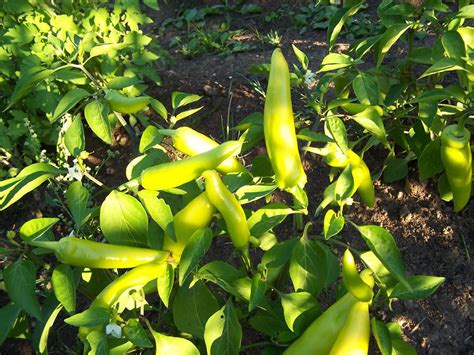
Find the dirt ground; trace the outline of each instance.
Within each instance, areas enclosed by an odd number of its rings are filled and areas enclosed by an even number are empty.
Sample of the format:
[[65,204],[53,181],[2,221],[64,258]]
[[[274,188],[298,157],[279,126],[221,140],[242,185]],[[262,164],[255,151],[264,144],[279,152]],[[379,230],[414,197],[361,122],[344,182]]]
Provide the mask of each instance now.
[[[474,255],[472,237],[474,233],[474,198],[460,214],[454,214],[451,204],[439,200],[435,182],[418,183],[416,165],[410,167],[410,175],[406,181],[388,184],[379,181],[375,182],[377,201],[375,207],[371,209],[357,202],[345,211],[355,223],[381,225],[393,234],[402,253],[407,273],[444,276],[446,281],[431,298],[420,301],[407,301],[393,302],[391,311],[387,308],[377,313],[385,321],[396,321],[401,325],[406,338],[416,349],[419,354],[474,354],[473,264],[471,259]],[[182,91],[203,95],[201,102],[205,107],[195,118],[184,122],[218,140],[224,140],[223,129],[228,119],[234,124],[253,112],[263,112],[263,99],[253,89],[250,81],[252,77],[247,70],[250,65],[269,62],[273,47],[256,39],[255,28],[262,33],[267,32],[276,25],[264,23],[258,15],[237,15],[232,20],[232,28],[243,29],[242,40],[254,45],[255,49],[230,55],[226,57],[207,54],[190,60],[184,57],[174,48],[167,48],[174,59],[173,63],[160,66],[159,71],[163,81],[163,87],[152,89],[151,94],[169,107],[171,92]],[[277,28],[282,37],[283,51],[290,62],[297,61],[291,50],[291,43],[295,44],[308,55],[311,69],[316,72],[322,59],[327,54],[326,31],[307,31],[303,35],[283,21]],[[40,202],[39,208],[31,211],[32,200],[41,201],[41,193],[35,193],[28,201],[24,200],[5,212],[0,220],[0,231],[16,229],[29,218],[52,215],[53,211]],[[307,193],[313,210],[322,198],[322,192],[328,184],[328,170],[320,159],[309,155],[304,158],[308,177]],[[113,148],[121,151],[118,165],[114,162],[106,163],[103,179],[112,185],[125,181],[124,168],[132,156],[128,140],[123,132],[116,132],[116,143]],[[155,21],[154,26],[175,13],[176,3],[162,4],[161,11],[152,15]],[[30,353],[28,349],[21,348],[21,342],[12,341],[0,348],[0,354]],[[377,171],[383,158],[381,152],[369,151],[365,158],[372,172]],[[356,246],[362,244],[355,230],[349,227],[343,233],[345,239]],[[169,29],[160,40],[166,46],[176,33]],[[99,162],[104,155],[106,148],[101,148],[94,153]],[[336,48],[341,51],[349,45],[342,39]],[[301,100],[296,96],[294,101],[296,110],[301,109]],[[317,118],[315,113],[304,118],[313,120]],[[279,235],[280,240],[290,236]],[[320,225],[322,221],[315,221],[316,225]],[[267,12],[272,6],[266,5]]]

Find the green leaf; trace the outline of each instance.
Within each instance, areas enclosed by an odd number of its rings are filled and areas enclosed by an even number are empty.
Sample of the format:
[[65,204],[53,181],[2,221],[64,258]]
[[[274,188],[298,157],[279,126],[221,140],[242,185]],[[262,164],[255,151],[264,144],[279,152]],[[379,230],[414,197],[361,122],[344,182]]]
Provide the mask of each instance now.
[[123,327],[123,331],[127,339],[131,341],[135,346],[142,348],[149,348],[154,347],[150,340],[145,330],[140,323],[138,319],[131,318],[127,322],[127,324]]
[[337,144],[344,154],[348,149],[348,141],[346,128],[342,120],[338,117],[334,116],[326,117],[326,127]]
[[204,106],[202,106],[197,108],[191,109],[181,112],[175,116],[171,117],[171,123],[173,123],[173,124],[179,121],[192,115],[201,110]]
[[421,275],[415,275],[417,276],[408,277],[407,281],[411,287],[411,291],[402,283],[398,283],[394,288],[390,294],[390,298],[398,298],[402,300],[409,300],[420,299],[428,297],[432,295],[445,280],[446,279],[443,277],[427,276]]
[[372,251],[368,251],[361,254],[361,259],[365,265],[372,270],[377,277],[378,281],[378,285],[382,288],[387,289],[391,288],[398,282],[391,274]]
[[327,143],[331,141],[331,139],[327,136],[325,134],[321,133],[314,132],[307,128],[303,128],[305,129],[300,130],[297,135],[297,138],[301,140],[313,142],[318,142]]
[[131,180],[140,177],[141,172],[147,168],[150,167],[167,162],[169,162],[169,158],[166,153],[160,150],[152,149],[148,151],[147,150],[146,154],[138,156],[129,163],[126,168],[126,175],[127,179]]
[[0,323],[0,346],[3,344],[14,325],[22,309],[17,306],[15,303],[10,303],[0,308],[0,319],[2,320]]
[[334,193],[337,201],[342,201],[348,198],[353,194],[354,186],[354,181],[352,171],[352,167],[349,163],[344,169],[336,181]]
[[111,314],[109,309],[97,307],[86,309],[86,310],[82,312],[65,319],[65,323],[78,327],[92,327],[105,324],[109,321]]
[[204,265],[194,276],[193,284],[197,280],[204,279],[213,282],[234,296],[248,301],[250,298],[252,282],[250,278],[246,277],[244,273],[225,262],[217,260]]
[[47,343],[50,330],[54,323],[59,313],[62,309],[64,305],[58,305],[49,316],[45,324],[41,333],[38,349],[41,355],[42,354],[47,353]]
[[86,105],[84,110],[84,114],[87,122],[93,132],[103,141],[108,144],[113,144],[112,136],[110,124],[108,117],[110,110],[110,106],[107,101],[102,99],[98,99]]
[[32,89],[40,82],[47,78],[54,73],[54,70],[44,69],[41,67],[31,67],[21,74],[19,79],[16,84],[9,102],[8,106],[3,110],[5,111],[12,107],[14,104],[24,97],[29,94]]
[[380,67],[384,58],[386,54],[393,45],[412,25],[404,23],[402,24],[394,24],[388,28],[384,33],[382,37],[378,42],[375,49],[375,54],[377,61],[377,67]]
[[305,70],[305,72],[308,68],[309,62],[309,60],[306,54],[299,49],[293,44],[292,43],[292,48],[298,60],[302,66],[303,70]]
[[90,346],[90,349],[89,354],[100,355],[108,355],[109,353],[107,337],[105,333],[103,331],[99,330],[93,330],[87,334],[86,339]]
[[0,181],[0,211],[5,209],[20,199],[25,195],[39,186],[50,178],[59,174],[60,170],[53,166],[47,163],[34,163],[21,170],[21,172],[14,178]]
[[109,89],[116,90],[120,90],[124,88],[144,82],[137,77],[132,77],[118,76],[116,77],[115,77],[107,83],[107,88]]
[[361,72],[357,74],[352,83],[353,89],[356,96],[358,100],[361,104],[372,105],[377,105],[379,102],[379,94],[380,92],[377,79],[375,76],[365,72]]
[[85,148],[85,141],[84,130],[81,117],[78,114],[72,121],[71,125],[67,129],[64,135],[64,143],[71,155],[77,158]]
[[178,289],[172,306],[173,320],[176,326],[181,331],[203,339],[204,335],[205,325],[210,316],[216,312],[219,308],[217,300],[202,281],[198,281],[190,288],[188,282]]
[[166,107],[159,101],[155,99],[152,99],[150,103],[150,105],[167,123],[168,119],[168,113]]
[[455,31],[447,31],[442,35],[441,40],[443,46],[445,50],[447,55],[449,58],[460,59],[464,58],[466,55],[466,50],[464,42],[459,32]]
[[402,331],[400,325],[397,323],[392,322],[392,323],[387,324],[391,337],[392,343],[391,355],[415,355],[417,354],[414,348],[409,344],[405,342],[402,338]]
[[26,243],[30,243],[36,240],[51,240],[52,232],[51,234],[51,229],[59,220],[59,218],[36,218],[26,222],[20,227],[19,234],[21,239]]
[[172,93],[172,108],[175,110],[180,107],[193,103],[201,99],[203,97],[198,95],[175,91],[175,92]]
[[204,337],[206,345],[207,354],[211,355],[232,354],[238,355],[242,338],[242,330],[238,319],[237,314],[231,301],[229,300],[226,305],[212,315],[206,323],[205,328]]
[[326,212],[324,219],[323,226],[323,231],[325,239],[327,240],[338,234],[343,229],[345,222],[344,216],[342,215],[338,216],[334,210],[330,209]]
[[252,281],[251,290],[249,304],[248,308],[249,312],[250,312],[258,306],[261,302],[264,299],[267,288],[266,282],[262,280],[262,277],[260,273],[257,273],[253,276]]
[[143,0],[144,4],[154,10],[158,11],[159,9],[158,1],[156,0]]
[[420,76],[420,79],[428,76],[445,72],[450,71],[460,70],[461,71],[467,71],[464,67],[464,65],[462,61],[458,59],[450,58],[445,58],[436,62],[429,68]]
[[315,241],[310,240],[303,236],[295,246],[293,250],[290,262],[289,271],[290,277],[295,291],[306,291],[317,297],[321,292],[332,280],[331,269],[334,265],[334,260],[335,256],[332,254],[327,254],[321,245]]
[[148,322],[148,327],[154,338],[156,346],[156,354],[165,355],[200,355],[199,351],[192,342],[183,338],[168,336],[161,334],[157,332],[152,329],[150,324]]
[[352,16],[357,13],[363,1],[359,1],[356,5],[349,8],[345,7],[338,10],[331,18],[329,22],[327,33],[327,40],[329,47],[330,51],[334,45],[337,38],[345,22]]
[[259,269],[261,267],[265,269],[267,282],[271,284],[278,278],[280,273],[284,268],[289,261],[290,261],[294,246],[295,246],[299,239],[293,238],[276,244],[267,251],[263,256],[259,265]]
[[444,170],[440,155],[440,140],[436,139],[435,141],[432,141],[426,145],[422,153],[418,159],[417,164],[418,162],[419,178],[422,181],[428,179],[440,173]]
[[166,264],[166,272],[158,278],[157,283],[158,293],[164,305],[168,308],[170,296],[173,288],[174,282],[174,267],[170,264]]
[[53,123],[70,110],[82,100],[90,95],[87,91],[81,88],[74,88],[66,93],[61,99],[56,107],[52,117],[50,118],[50,122]]
[[474,5],[466,5],[468,6],[463,6],[456,15],[457,18],[465,18],[470,19],[474,18]]
[[382,355],[391,355],[392,351],[392,341],[390,333],[385,323],[376,319],[377,318],[371,318],[371,327],[372,333],[375,339],[379,349]]
[[281,295],[281,299],[285,320],[288,327],[292,332],[300,333],[304,328],[304,326],[316,319],[317,315],[320,311],[319,305],[311,294],[307,292],[294,292],[296,293],[284,294]]
[[288,215],[298,213],[281,202],[279,202],[269,204],[253,213],[251,217],[247,221],[252,236],[258,237],[262,235],[269,230],[275,226],[279,225]]
[[106,198],[101,207],[100,212],[100,226],[103,234],[109,243],[134,246],[140,246],[147,245],[148,218],[145,210],[138,200],[133,197],[118,191],[112,191]]
[[164,136],[160,134],[158,128],[154,126],[150,125],[151,126],[146,127],[145,131],[144,131],[140,140],[139,149],[139,153],[144,153],[148,150],[159,146],[160,148],[160,144]]
[[355,63],[353,58],[345,54],[335,53],[330,53],[325,57],[324,57],[321,63],[321,68],[318,72],[322,72],[333,71],[338,69],[345,68],[351,66]]
[[123,42],[125,43],[114,43],[100,44],[93,47],[90,51],[89,59],[94,57],[103,55],[115,51],[120,50],[128,46],[128,43]]
[[238,200],[240,204],[244,204],[256,201],[269,195],[276,190],[277,186],[273,184],[260,184],[256,185],[245,185],[238,189],[235,193]]
[[365,226],[357,226],[357,228],[370,250],[374,253],[384,266],[389,270],[392,275],[411,291],[411,287],[407,280],[400,252],[392,235],[382,227],[374,225],[367,225]]
[[406,159],[393,158],[388,161],[388,163],[383,173],[383,178],[384,182],[391,183],[405,178],[408,174],[408,160]]
[[60,264],[54,269],[51,280],[54,293],[57,299],[64,307],[68,313],[74,313],[76,306],[76,296],[75,277],[73,272],[70,266],[64,264]]
[[148,190],[141,190],[138,194],[141,201],[143,205],[148,213],[152,218],[173,241],[176,242],[176,238],[173,223],[173,217],[170,206],[169,206],[164,199],[157,198],[159,192]]
[[36,284],[36,271],[35,264],[29,260],[19,260],[5,268],[3,272],[3,276],[6,290],[11,300],[19,307],[24,310],[37,319],[41,321],[42,317],[39,304],[35,294]]
[[352,117],[355,121],[374,136],[379,141],[384,144],[387,142],[386,134],[383,122],[381,116],[377,110],[373,107],[369,107],[361,112],[354,115]]
[[91,211],[88,209],[88,205],[90,197],[89,191],[84,187],[80,181],[74,181],[69,187],[66,192],[66,202],[68,207],[70,211],[77,230],[87,221],[90,216]]
[[445,172],[439,176],[437,187],[441,199],[448,202],[453,200],[453,193],[448,181],[446,173]]
[[193,234],[186,245],[181,256],[179,267],[179,285],[182,286],[187,277],[191,272],[198,264],[202,258],[206,253],[209,249],[212,243],[212,231],[208,228],[203,229],[199,229],[193,233]]

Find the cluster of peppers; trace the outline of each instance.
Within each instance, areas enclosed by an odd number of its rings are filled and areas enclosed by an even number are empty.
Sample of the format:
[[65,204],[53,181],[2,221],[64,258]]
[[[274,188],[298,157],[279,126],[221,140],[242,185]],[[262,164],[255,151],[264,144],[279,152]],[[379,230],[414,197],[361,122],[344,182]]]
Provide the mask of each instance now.
[[369,269],[365,269],[359,274],[353,257],[350,251],[346,250],[343,259],[343,279],[344,285],[348,292],[332,305],[311,324],[297,340],[290,345],[284,353],[286,355],[311,354],[323,355],[368,354],[370,334],[370,323],[369,306],[373,296],[374,278],[372,273]]

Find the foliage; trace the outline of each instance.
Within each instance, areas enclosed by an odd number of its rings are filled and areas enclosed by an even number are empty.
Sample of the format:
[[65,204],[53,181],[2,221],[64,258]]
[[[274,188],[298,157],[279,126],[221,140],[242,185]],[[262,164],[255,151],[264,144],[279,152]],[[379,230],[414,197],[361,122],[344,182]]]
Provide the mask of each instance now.
[[[152,20],[142,13],[137,1],[117,1],[112,5],[105,1],[55,2],[1,1],[0,6],[0,15],[2,22],[0,29],[0,89],[3,94],[0,98],[0,103],[4,110],[0,119],[0,140],[2,168],[0,174],[14,176],[25,164],[46,159],[45,149],[57,145],[60,151],[62,142],[69,146],[74,145],[66,131],[83,130],[80,116],[83,109],[96,98],[102,97],[107,89],[123,90],[127,96],[137,96],[146,89],[145,79],[159,85],[162,81],[153,69],[153,63],[161,57],[161,50],[153,38],[142,33],[141,27]],[[93,118],[92,109],[85,117],[92,130],[107,143],[111,143],[107,109],[101,111],[102,119]],[[153,5],[153,1],[147,3]]]
[[[139,61],[141,54],[149,58],[148,37],[138,33],[139,50],[130,39],[134,32],[119,33],[114,41],[101,33],[62,37],[62,51],[48,63],[24,54],[20,79],[11,88],[7,106],[31,111],[28,99],[49,87],[58,96],[53,107],[42,115],[60,127],[59,143],[76,163],[77,171],[67,171],[54,162],[30,164],[13,177],[0,181],[0,210],[4,210],[48,180],[58,212],[57,216],[34,218],[23,224],[18,233],[10,232],[0,253],[4,262],[1,277],[10,302],[1,308],[0,344],[9,336],[31,339],[37,352],[44,353],[48,348],[48,337],[60,319],[77,330],[86,354],[125,353],[155,347],[157,353],[190,354],[234,354],[257,346],[264,352],[280,353],[307,338],[321,339],[310,330],[338,328],[332,335],[331,344],[344,342],[345,336],[362,329],[368,347],[369,307],[375,311],[399,300],[415,300],[431,296],[444,281],[442,277],[407,274],[395,236],[380,226],[355,224],[344,212],[358,199],[371,208],[375,199],[372,175],[363,158],[363,153],[378,144],[389,152],[382,174],[387,181],[403,178],[405,162],[426,155],[435,162],[438,136],[448,121],[471,124],[467,116],[471,111],[472,29],[463,25],[464,18],[472,18],[472,5],[452,12],[439,1],[418,9],[386,0],[378,7],[385,32],[357,41],[347,54],[331,51],[344,26],[361,8],[361,2],[349,1],[335,11],[328,24],[328,42],[331,52],[322,61],[317,82],[307,55],[293,45],[297,62],[290,77],[282,51],[276,50],[280,61],[272,95],[266,95],[267,112],[286,112],[285,129],[294,129],[289,83],[306,95],[307,105],[320,114],[325,129],[318,131],[318,122],[297,121],[299,139],[308,143],[305,150],[319,154],[332,169],[323,200],[317,206],[304,189],[305,179],[278,185],[276,175],[289,171],[273,169],[276,158],[253,148],[265,142],[275,148],[285,142],[264,135],[264,116],[258,111],[241,120],[233,130],[239,133],[239,140],[220,144],[188,128],[189,137],[180,139],[174,126],[199,111],[200,95],[173,91],[169,105],[142,94],[150,60]],[[146,128],[133,143],[135,154],[118,186],[106,186],[88,172],[83,116],[91,131],[109,145],[116,121],[127,128],[134,139],[133,120],[140,120]],[[381,353],[415,353],[403,339],[400,326],[372,318],[370,328]],[[408,57],[386,66],[385,54],[406,35],[408,42]],[[416,51],[414,37],[431,26],[438,30],[435,46]],[[358,233],[363,250],[356,249],[343,239],[344,230]],[[134,6],[125,11],[124,19],[134,13],[135,25],[147,20]],[[244,330],[253,329],[264,341],[248,345]],[[161,125],[151,121],[141,112],[149,106],[159,115]],[[251,163],[246,166],[235,160],[237,153],[253,152]],[[363,69],[363,61],[372,50],[376,56],[376,67]],[[420,172],[426,179],[441,172],[429,165],[427,174],[420,162]],[[455,72],[459,81],[444,88],[449,72]],[[354,332],[345,318],[366,322]],[[122,14],[124,4],[119,1],[107,16]],[[361,314],[340,306],[353,303],[363,307]],[[208,16],[191,11],[184,16],[192,19]],[[258,65],[259,73],[267,73],[273,65]],[[178,150],[187,156],[182,159],[169,159]],[[231,171],[223,171],[222,164],[230,158]],[[443,20],[437,21],[436,11],[447,11]],[[331,306],[323,311],[318,303],[323,299]],[[292,229],[286,221],[290,215],[294,222]],[[342,272],[338,261],[344,252]],[[363,270],[359,273],[352,253]],[[78,26],[67,14],[68,24]],[[67,185],[65,177],[77,180]],[[21,11],[29,15],[31,5]],[[321,218],[322,228],[314,228]],[[206,170],[218,169],[223,175]],[[81,181],[90,179],[96,186]],[[324,147],[310,146],[314,141]],[[30,59],[38,64],[28,66]]]

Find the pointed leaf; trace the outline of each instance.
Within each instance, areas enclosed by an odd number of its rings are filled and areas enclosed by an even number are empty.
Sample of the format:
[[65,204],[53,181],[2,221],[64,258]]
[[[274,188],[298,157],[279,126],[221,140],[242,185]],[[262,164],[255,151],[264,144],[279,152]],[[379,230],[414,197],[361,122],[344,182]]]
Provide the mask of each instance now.
[[53,123],[76,105],[85,98],[90,95],[87,91],[81,88],[74,88],[66,93],[61,99],[56,107],[52,117],[51,116],[50,122]]
[[168,308],[169,303],[169,299],[173,288],[174,282],[174,267],[170,264],[166,264],[166,272],[158,278],[157,283],[158,293],[164,305]]
[[225,306],[211,316],[206,323],[204,336],[207,352],[210,355],[238,355],[242,338],[242,330],[235,310],[230,299]]
[[64,264],[60,264],[54,269],[51,280],[54,293],[57,299],[64,307],[68,313],[74,313],[76,306],[76,296],[75,277],[73,272],[70,266]]
[[36,284],[36,271],[35,264],[29,260],[20,260],[8,266],[3,272],[3,276],[7,293],[11,300],[19,307],[23,309],[38,320],[42,320],[42,317],[39,304],[35,294]]
[[77,158],[80,154],[85,148],[85,139],[83,126],[81,117],[78,115],[73,119],[71,124],[66,131],[64,137],[64,143],[71,155]]
[[138,200],[131,196],[118,191],[112,191],[107,197],[103,203],[100,210],[100,225],[102,232],[109,243],[114,244],[118,244],[134,246],[140,246],[147,245],[148,218],[145,210]]
[[193,269],[197,266],[199,262],[209,249],[212,243],[212,231],[208,228],[196,230],[186,245],[181,256],[179,268],[179,285],[181,286],[184,282]]
[[85,117],[88,124],[92,131],[103,141],[108,144],[112,144],[112,136],[110,124],[108,117],[110,111],[110,107],[107,101],[102,99],[98,99],[86,105],[84,112]]

